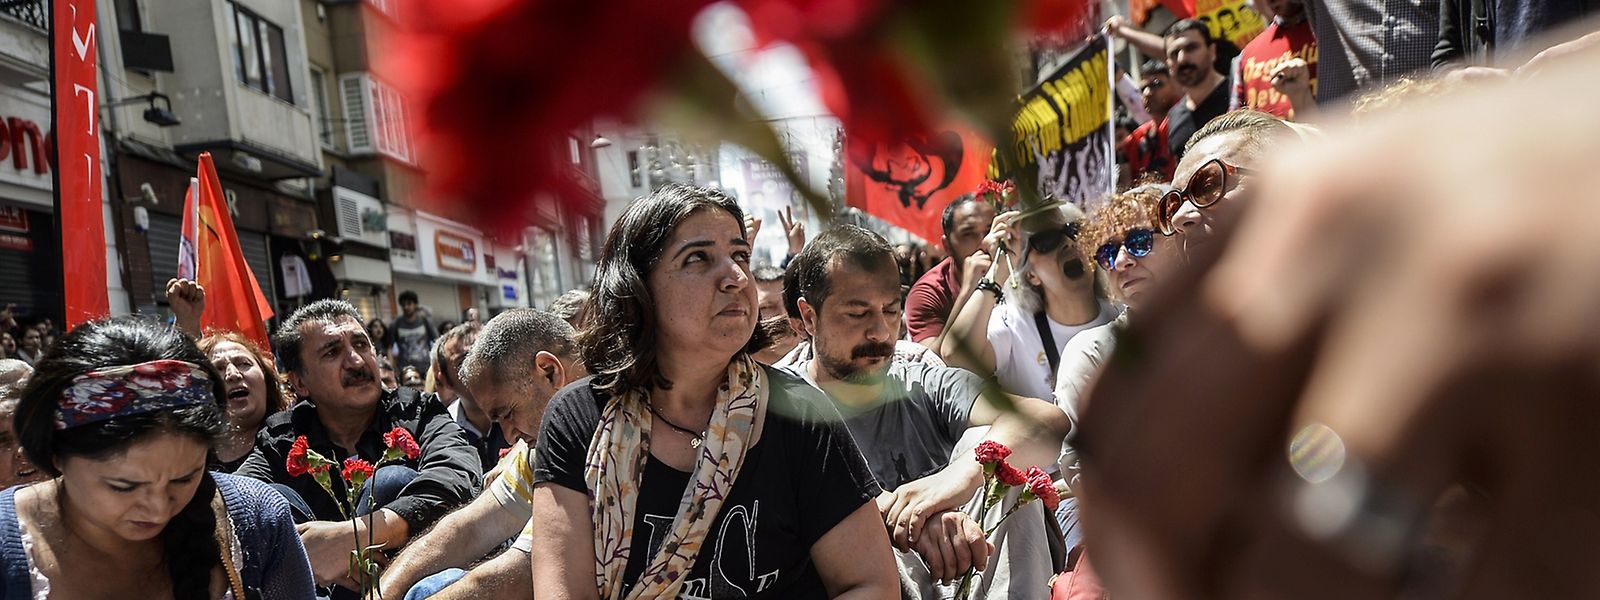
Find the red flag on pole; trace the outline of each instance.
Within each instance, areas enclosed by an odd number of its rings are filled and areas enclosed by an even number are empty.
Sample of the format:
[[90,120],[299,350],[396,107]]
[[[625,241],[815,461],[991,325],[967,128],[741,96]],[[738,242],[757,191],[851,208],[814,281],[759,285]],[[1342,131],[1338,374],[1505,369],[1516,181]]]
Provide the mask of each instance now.
[[847,139],[847,204],[901,228],[931,243],[939,243],[942,237],[941,216],[945,207],[957,197],[973,191],[986,177],[994,146],[975,133],[963,128],[938,128],[928,139],[909,139],[897,144],[866,144]]
[[196,201],[186,204],[184,220],[186,237],[191,223],[195,224],[196,279],[206,290],[206,306],[201,318],[202,328],[233,331],[245,335],[264,348],[271,348],[264,322],[275,314],[244,257],[210,153],[202,153],[199,158],[198,177],[191,186],[191,195]]
[[107,316],[109,312],[102,191],[103,179],[97,112],[96,4],[94,0],[54,0],[51,5],[52,21],[53,116],[56,138],[56,213],[60,236],[64,287],[65,325],[69,328],[85,321]]

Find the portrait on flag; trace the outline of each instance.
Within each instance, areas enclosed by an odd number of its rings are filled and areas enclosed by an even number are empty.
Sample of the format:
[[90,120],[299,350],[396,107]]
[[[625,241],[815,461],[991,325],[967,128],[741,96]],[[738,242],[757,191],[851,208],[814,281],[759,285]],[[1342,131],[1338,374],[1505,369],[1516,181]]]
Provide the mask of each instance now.
[[1266,21],[1251,7],[1248,0],[1193,0],[1195,18],[1207,24],[1214,39],[1226,39],[1241,49],[1266,28]]
[[940,222],[942,211],[953,199],[971,191],[986,178],[992,145],[973,131],[959,126],[949,125],[937,128],[927,138],[903,139],[900,143],[869,145],[846,139],[848,164],[846,171],[847,204],[908,231],[926,241],[937,243],[942,234]]
[[1020,97],[1012,125],[1013,138],[995,151],[993,170],[994,178],[1012,180],[1021,188],[1032,187],[1039,196],[1081,205],[1112,192],[1115,184],[1115,157],[1111,130],[1112,92],[1108,45],[1104,35],[1096,35],[1084,48],[1049,77]]

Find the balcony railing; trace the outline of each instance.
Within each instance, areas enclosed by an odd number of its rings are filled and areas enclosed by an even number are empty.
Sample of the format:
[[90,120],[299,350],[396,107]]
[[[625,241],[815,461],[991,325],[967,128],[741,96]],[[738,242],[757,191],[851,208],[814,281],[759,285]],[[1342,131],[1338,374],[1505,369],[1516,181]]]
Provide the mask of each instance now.
[[12,17],[41,30],[48,30],[48,20],[44,0],[0,0],[0,13]]

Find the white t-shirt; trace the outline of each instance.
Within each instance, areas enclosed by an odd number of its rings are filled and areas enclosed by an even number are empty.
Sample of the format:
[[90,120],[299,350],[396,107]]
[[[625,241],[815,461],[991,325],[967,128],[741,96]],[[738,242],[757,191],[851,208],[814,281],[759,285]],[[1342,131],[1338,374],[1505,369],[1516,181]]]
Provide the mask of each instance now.
[[[1080,332],[1067,343],[1061,354],[1061,363],[1057,373],[1054,400],[1076,427],[1083,409],[1083,395],[1098,376],[1104,364],[1108,362],[1115,347],[1117,331],[1126,325],[1128,314],[1124,313],[1109,323]],[[1068,473],[1077,461],[1072,449],[1064,443],[1059,462],[1062,473]]]
[[[1031,398],[1052,399],[1055,372],[1050,365],[1033,314],[1024,313],[1013,303],[1004,303],[992,310],[987,329],[987,337],[995,353],[997,378],[1002,388],[1009,393]],[[1117,310],[1109,303],[1102,301],[1100,313],[1089,322],[1078,325],[1063,325],[1047,319],[1058,353],[1079,332],[1108,323],[1117,316]]]

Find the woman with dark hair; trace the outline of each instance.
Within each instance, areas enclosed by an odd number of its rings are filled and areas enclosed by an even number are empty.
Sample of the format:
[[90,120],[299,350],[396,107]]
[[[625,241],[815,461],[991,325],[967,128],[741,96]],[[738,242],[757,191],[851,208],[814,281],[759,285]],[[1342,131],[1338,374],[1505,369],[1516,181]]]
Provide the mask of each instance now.
[[604,246],[586,310],[592,321],[578,337],[582,356],[594,376],[571,384],[551,399],[539,435],[535,462],[533,572],[536,597],[640,598],[673,597],[734,598],[760,593],[773,597],[899,598],[898,583],[886,531],[873,499],[878,490],[850,436],[825,416],[826,399],[797,377],[759,365],[748,354],[768,341],[767,328],[759,328],[742,211],[730,197],[715,191],[672,184],[632,204],[613,227]]
[[19,404],[15,421],[18,439],[29,459],[53,478],[47,482],[0,492],[0,598],[99,598],[136,596],[146,598],[311,598],[313,593],[310,569],[284,499],[265,484],[205,470],[209,446],[224,430],[218,402],[225,388],[223,381],[193,342],[175,330],[131,317],[86,323],[70,332],[38,363]]
[[274,363],[273,357],[243,335],[235,332],[213,332],[200,340],[199,347],[207,356],[211,364],[221,376],[224,385],[225,415],[228,426],[227,433],[216,443],[213,470],[233,473],[253,449],[258,431],[267,416],[286,409],[292,402]]
[[373,318],[366,321],[365,328],[372,342],[377,348],[379,357],[393,361],[394,358],[391,346],[386,344],[388,328],[387,324],[382,320],[378,318]]

